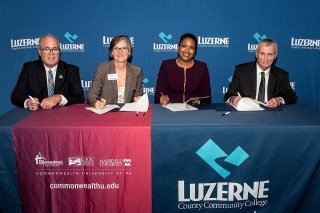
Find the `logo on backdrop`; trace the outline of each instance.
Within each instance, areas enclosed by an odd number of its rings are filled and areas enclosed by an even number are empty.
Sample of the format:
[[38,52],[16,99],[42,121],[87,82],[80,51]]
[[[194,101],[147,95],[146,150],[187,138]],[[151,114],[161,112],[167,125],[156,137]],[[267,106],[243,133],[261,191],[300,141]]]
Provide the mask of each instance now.
[[[195,183],[192,179],[189,183],[185,180],[178,180],[177,184],[178,190],[178,200],[177,207],[180,211],[185,210],[190,211],[190,210],[223,209],[235,210],[240,209],[245,211],[253,207],[258,207],[262,208],[268,205],[268,197],[269,187],[268,189],[269,180],[239,183],[230,181],[214,182],[207,182]],[[217,158],[224,158],[224,161],[228,163],[239,167],[249,156],[249,154],[243,150],[240,146],[236,147],[228,156],[211,138],[195,153],[202,159],[216,172],[223,178],[227,178],[230,172],[217,163]]]
[[167,42],[171,40],[173,36],[170,34],[166,35],[165,33],[161,32],[161,34],[160,32],[158,36],[166,43],[169,43]]
[[142,81],[143,85],[143,93],[147,93],[149,95],[154,95],[155,93],[155,87],[148,87],[149,80],[148,78],[144,78]]
[[79,37],[77,34],[72,34],[68,32],[67,31],[64,35],[64,37],[68,43],[61,43],[60,46],[61,52],[84,52],[85,50],[85,45],[82,43],[76,43]]
[[21,39],[10,39],[11,50],[30,49],[33,48],[38,48],[40,38],[23,38]]
[[216,159],[220,158],[225,157],[224,161],[228,163],[232,164],[236,166],[239,166],[250,156],[239,146],[231,153],[228,155],[213,141],[210,138],[196,153],[208,164],[222,177],[225,179],[231,173],[216,162]]
[[72,35],[68,32],[66,32],[64,36],[70,43],[74,43],[74,42],[78,37],[78,35],[76,34]]
[[89,90],[90,87],[92,83],[92,81],[81,80],[81,83],[83,90],[87,91],[85,90]]
[[320,39],[316,39],[302,38],[296,38],[292,37],[291,40],[291,48],[294,49],[301,49],[314,50],[312,49],[320,50]]
[[256,43],[254,44],[248,43],[248,52],[255,52],[258,45],[258,43],[260,40],[265,39],[268,37],[265,35],[261,35],[257,32],[253,34],[253,38],[258,42]]
[[68,160],[68,165],[71,166],[94,166],[94,157],[82,156],[83,157],[78,156],[76,157],[69,157]]
[[229,42],[230,38],[228,37],[208,37],[198,36],[198,47],[205,47],[222,48],[228,48],[229,46]]
[[45,159],[44,155],[40,154],[42,153],[40,152],[36,155],[35,159],[36,163],[36,165],[49,166],[57,167],[58,166],[63,166],[63,161],[55,161],[57,160],[50,161]]
[[169,43],[173,37],[170,33],[159,32],[158,37],[161,41],[161,43],[153,43],[153,51],[156,52],[177,52],[178,46],[178,44],[170,43]]
[[[103,35],[102,40],[103,47],[110,47],[111,39],[112,41],[113,37],[104,36]],[[131,42],[132,47],[134,47],[134,37],[129,37]]]

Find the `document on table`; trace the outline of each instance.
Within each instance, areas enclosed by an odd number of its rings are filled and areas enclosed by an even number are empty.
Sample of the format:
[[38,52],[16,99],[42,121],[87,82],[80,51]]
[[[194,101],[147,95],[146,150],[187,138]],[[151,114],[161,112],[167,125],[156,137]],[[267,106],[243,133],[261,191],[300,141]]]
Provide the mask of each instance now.
[[203,97],[192,97],[188,100],[183,103],[187,104],[189,102],[197,100],[206,99],[204,98],[208,98],[211,96],[205,96]]
[[139,98],[137,102],[130,103],[126,103],[120,110],[121,111],[126,111],[143,112],[147,112],[148,110],[149,105],[149,101],[147,93],[144,94],[144,95]]
[[105,105],[105,107],[101,109],[98,109],[94,107],[86,107],[86,109],[93,112],[97,114],[103,114],[117,108],[121,108],[117,105]]
[[260,104],[264,106],[268,106],[266,104],[250,98],[246,97],[242,97],[238,103],[237,106],[231,105],[238,111],[259,111],[266,110],[260,106]]
[[192,111],[197,110],[199,109],[188,104],[188,102],[194,101],[210,97],[211,96],[207,96],[203,97],[192,97],[188,100],[183,103],[170,103],[166,105],[162,106],[172,111]]
[[184,103],[170,103],[168,104],[163,106],[163,107],[175,112],[178,111],[189,111],[198,110],[198,109],[188,104]]

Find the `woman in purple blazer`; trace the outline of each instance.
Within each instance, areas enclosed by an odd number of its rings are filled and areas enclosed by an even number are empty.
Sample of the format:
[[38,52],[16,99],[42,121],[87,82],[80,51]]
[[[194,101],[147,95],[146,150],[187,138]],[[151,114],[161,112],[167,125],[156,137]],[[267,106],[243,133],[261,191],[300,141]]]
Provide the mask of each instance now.
[[178,46],[178,57],[174,59],[164,60],[161,65],[158,76],[155,97],[155,103],[160,103],[161,105],[165,105],[169,103],[182,103],[187,101],[191,98],[198,97],[207,97],[198,100],[197,103],[211,103],[211,91],[209,71],[206,63],[194,59],[197,51],[197,39],[193,34],[187,33],[180,37],[180,40]]

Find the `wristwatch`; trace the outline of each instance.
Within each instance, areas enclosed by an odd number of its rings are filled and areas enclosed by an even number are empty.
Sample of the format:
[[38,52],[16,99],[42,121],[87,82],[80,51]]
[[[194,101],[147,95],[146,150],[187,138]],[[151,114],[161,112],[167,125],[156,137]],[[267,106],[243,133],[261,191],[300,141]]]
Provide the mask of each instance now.
[[277,98],[280,104],[280,105],[284,105],[285,103],[284,99],[281,97],[279,97]]

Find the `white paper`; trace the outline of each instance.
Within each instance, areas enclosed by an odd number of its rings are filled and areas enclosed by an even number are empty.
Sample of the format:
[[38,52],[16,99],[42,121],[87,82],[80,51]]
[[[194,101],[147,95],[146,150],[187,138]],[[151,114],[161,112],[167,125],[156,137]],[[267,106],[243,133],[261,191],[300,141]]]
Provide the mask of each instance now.
[[258,104],[262,104],[265,105],[265,104],[255,100],[247,97],[242,97],[244,98],[241,98],[237,105],[238,106],[231,105],[238,111],[260,111],[265,110]]
[[184,103],[170,103],[168,104],[163,106],[163,107],[175,112],[176,111],[189,111],[198,110],[198,109],[188,104]]
[[120,110],[121,111],[126,111],[143,112],[147,112],[148,110],[149,105],[149,101],[147,93],[144,94],[144,95],[139,98],[137,102],[130,103],[126,103]]
[[205,96],[203,97],[192,97],[188,100],[185,102],[183,103],[187,104],[187,103],[195,100],[199,100],[210,97],[211,96]]
[[100,109],[98,109],[94,107],[86,107],[86,109],[93,112],[97,114],[103,114],[117,108],[121,108],[117,105],[106,105],[104,108]]

